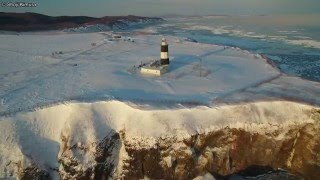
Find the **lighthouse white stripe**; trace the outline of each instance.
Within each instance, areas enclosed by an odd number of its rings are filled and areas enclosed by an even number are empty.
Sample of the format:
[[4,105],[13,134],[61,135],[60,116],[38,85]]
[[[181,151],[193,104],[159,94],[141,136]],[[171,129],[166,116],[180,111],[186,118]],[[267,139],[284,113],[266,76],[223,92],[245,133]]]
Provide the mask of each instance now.
[[163,59],[168,59],[169,55],[168,57],[168,52],[161,52],[160,56],[162,60]]

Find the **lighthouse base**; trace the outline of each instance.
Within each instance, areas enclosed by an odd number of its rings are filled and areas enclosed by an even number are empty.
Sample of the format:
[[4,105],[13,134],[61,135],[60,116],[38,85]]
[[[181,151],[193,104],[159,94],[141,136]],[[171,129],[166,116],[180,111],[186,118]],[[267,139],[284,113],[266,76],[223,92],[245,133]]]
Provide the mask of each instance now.
[[158,67],[142,67],[140,71],[142,75],[143,74],[150,75],[161,76],[161,75],[166,73],[167,71],[167,66],[160,66]]
[[141,67],[141,71],[140,69],[141,74],[151,75],[160,76],[165,73],[167,72],[168,66],[169,65],[161,65],[159,61],[159,60],[146,65],[146,66]]

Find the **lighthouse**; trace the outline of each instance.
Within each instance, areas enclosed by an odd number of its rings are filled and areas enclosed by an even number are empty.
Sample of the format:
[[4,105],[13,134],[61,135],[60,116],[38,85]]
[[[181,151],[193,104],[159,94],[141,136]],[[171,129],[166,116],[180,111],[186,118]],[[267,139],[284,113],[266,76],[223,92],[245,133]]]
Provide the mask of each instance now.
[[170,61],[169,63],[168,46],[168,44],[165,38],[163,38],[161,42],[161,49],[160,56],[160,60],[158,59],[149,63],[142,65],[140,66],[142,66],[140,70],[141,74],[145,74],[150,75],[160,76],[167,72]]
[[161,49],[160,56],[161,60],[159,61],[161,61],[161,65],[169,65],[170,62],[169,61],[168,46],[168,44],[165,38],[163,38],[161,44]]

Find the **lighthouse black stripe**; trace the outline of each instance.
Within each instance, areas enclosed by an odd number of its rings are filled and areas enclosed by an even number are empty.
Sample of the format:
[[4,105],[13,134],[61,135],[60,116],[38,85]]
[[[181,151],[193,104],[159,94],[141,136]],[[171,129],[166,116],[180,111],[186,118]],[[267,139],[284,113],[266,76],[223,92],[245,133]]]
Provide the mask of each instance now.
[[169,58],[165,59],[161,59],[161,65],[165,65],[169,64]]
[[168,52],[168,45],[162,45],[161,48],[161,52]]

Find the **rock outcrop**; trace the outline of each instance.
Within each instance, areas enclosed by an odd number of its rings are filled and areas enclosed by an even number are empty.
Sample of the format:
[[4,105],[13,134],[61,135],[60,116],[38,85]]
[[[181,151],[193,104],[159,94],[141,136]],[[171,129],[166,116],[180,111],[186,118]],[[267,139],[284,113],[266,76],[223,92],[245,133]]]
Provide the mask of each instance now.
[[42,170],[38,168],[35,166],[31,166],[29,167],[28,167],[22,170],[22,173],[21,171],[19,179],[24,180],[31,180],[29,179],[38,180],[51,180],[51,178],[49,174],[49,173],[44,170]]
[[[59,170],[60,178],[63,179],[100,179],[107,178],[113,175],[115,168],[117,164],[118,160],[114,155],[118,155],[118,151],[121,145],[120,141],[120,137],[118,133],[114,132],[110,132],[102,141],[98,143],[86,144],[72,144],[69,138],[62,135],[61,138],[64,143],[61,147],[60,152],[59,161],[61,165]],[[94,160],[93,166],[87,166],[87,164],[81,163],[85,157],[92,155]]]

